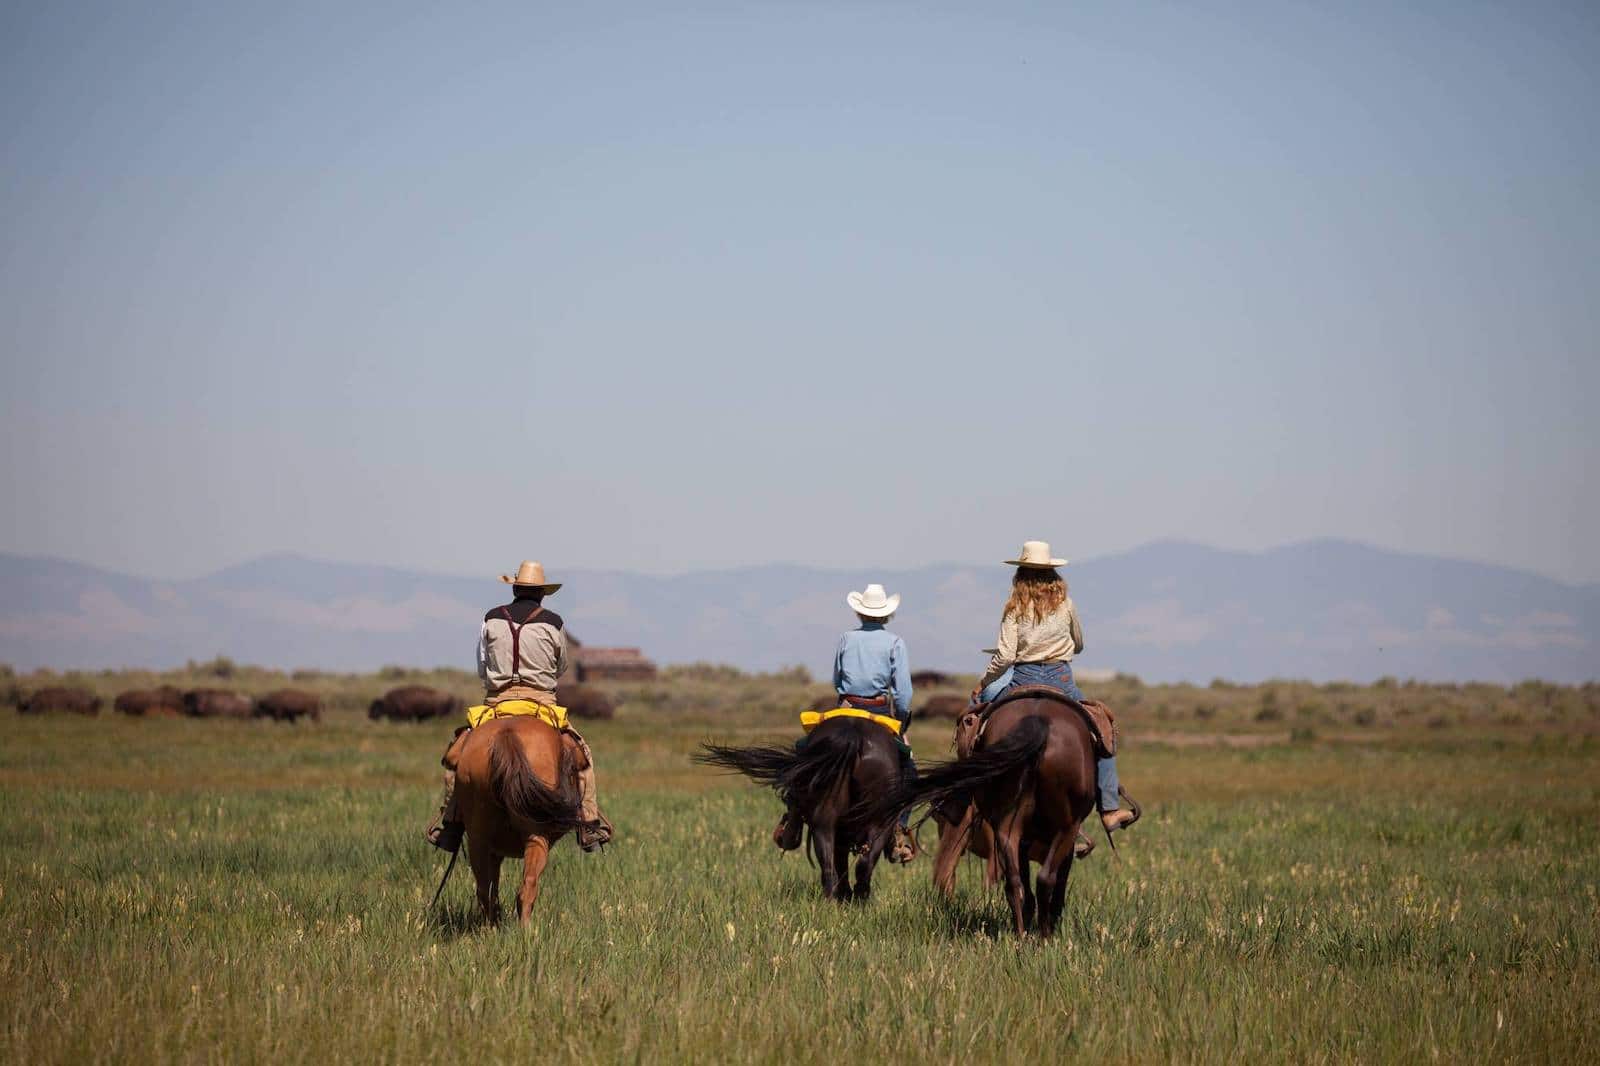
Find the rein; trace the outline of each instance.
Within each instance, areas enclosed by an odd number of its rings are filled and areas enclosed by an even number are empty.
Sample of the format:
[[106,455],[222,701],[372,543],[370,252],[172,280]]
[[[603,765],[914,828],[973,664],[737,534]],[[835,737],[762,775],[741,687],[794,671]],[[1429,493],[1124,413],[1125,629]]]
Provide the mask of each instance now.
[[447,866],[430,903],[426,913],[433,911],[437,905],[441,895],[453,871],[459,856],[460,846],[452,853],[450,861]]

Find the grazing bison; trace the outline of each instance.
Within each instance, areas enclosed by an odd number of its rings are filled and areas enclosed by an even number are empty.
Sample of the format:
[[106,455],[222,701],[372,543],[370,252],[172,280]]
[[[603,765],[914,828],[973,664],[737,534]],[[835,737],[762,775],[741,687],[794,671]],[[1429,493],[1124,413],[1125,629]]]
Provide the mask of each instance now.
[[302,717],[308,717],[314,721],[320,721],[322,706],[320,698],[312,693],[297,689],[279,689],[262,696],[255,705],[254,716],[292,722]]
[[19,714],[39,714],[61,712],[85,715],[98,715],[103,701],[87,689],[72,687],[57,686],[40,689],[18,703]]
[[170,685],[164,685],[154,689],[126,691],[119,694],[114,701],[114,709],[118,712],[132,716],[149,717],[170,717],[184,714],[184,697],[180,690]]
[[457,716],[463,708],[462,702],[449,694],[430,687],[418,685],[408,685],[392,689],[380,698],[373,701],[369,707],[368,716],[374,720],[382,718],[398,721],[418,721],[434,718]]
[[213,688],[191,690],[183,695],[184,713],[189,716],[242,718],[252,716],[253,704],[249,699],[232,691]]
[[929,688],[953,684],[956,680],[955,676],[938,670],[925,669],[912,672],[910,676],[913,688]]
[[612,719],[615,714],[615,705],[605,693],[591,685],[571,683],[558,684],[557,701],[575,717],[591,719]]
[[919,718],[942,718],[954,720],[960,718],[970,706],[967,697],[950,694],[938,694],[928,698],[914,709],[913,716]]

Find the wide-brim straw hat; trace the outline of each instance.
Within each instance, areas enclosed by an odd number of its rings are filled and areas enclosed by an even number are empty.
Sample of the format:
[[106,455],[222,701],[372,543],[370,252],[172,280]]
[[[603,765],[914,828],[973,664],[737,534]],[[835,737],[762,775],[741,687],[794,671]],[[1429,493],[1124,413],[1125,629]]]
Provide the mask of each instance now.
[[1053,557],[1048,542],[1042,541],[1026,541],[1018,558],[1004,561],[1009,565],[1025,568],[1051,569],[1067,565],[1069,561],[1064,558]]
[[558,582],[547,582],[544,568],[538,561],[524,561],[520,563],[515,575],[500,575],[500,580],[517,588],[527,588],[536,589],[547,595],[555,592],[563,585]]
[[885,618],[895,613],[901,601],[900,594],[887,595],[882,585],[874,583],[869,585],[861,592],[850,591],[847,595],[846,600],[851,609],[859,615],[876,618]]

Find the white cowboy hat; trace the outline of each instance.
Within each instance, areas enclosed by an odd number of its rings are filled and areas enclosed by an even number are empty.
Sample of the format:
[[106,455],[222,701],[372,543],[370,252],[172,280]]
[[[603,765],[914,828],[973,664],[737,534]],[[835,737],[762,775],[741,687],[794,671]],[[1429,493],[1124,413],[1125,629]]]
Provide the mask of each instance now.
[[846,597],[848,605],[859,615],[876,618],[884,618],[894,614],[902,600],[899,594],[887,595],[882,585],[874,583],[868,585],[863,592],[850,591]]
[[501,581],[519,588],[534,588],[547,595],[553,593],[562,587],[562,583],[547,583],[544,569],[538,561],[525,561],[521,562],[514,576],[500,575]]
[[1027,568],[1052,569],[1069,564],[1067,559],[1053,557],[1048,542],[1040,541],[1028,541],[1024,543],[1019,559],[1004,560],[1009,565]]

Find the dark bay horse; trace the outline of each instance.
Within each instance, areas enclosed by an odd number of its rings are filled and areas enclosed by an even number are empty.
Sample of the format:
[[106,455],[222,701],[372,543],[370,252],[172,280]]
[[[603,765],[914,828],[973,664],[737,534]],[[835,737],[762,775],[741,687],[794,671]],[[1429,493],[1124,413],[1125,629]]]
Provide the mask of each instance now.
[[528,923],[551,847],[562,836],[583,826],[576,776],[576,751],[552,726],[532,716],[515,716],[489,721],[470,732],[457,760],[457,805],[465,826],[466,844],[484,917],[492,924],[501,916],[498,895],[500,869],[504,858],[523,858],[523,877],[517,897],[519,922]]
[[1029,861],[1039,861],[1037,911],[1039,935],[1047,938],[1054,934],[1062,912],[1079,829],[1095,807],[1096,779],[1093,739],[1080,714],[1065,702],[1049,698],[1024,697],[1012,700],[994,709],[983,737],[968,757],[923,770],[918,780],[900,787],[888,802],[874,808],[875,814],[892,807],[891,815],[921,803],[935,803],[947,810],[961,810],[970,799],[991,834],[1018,935],[1023,937],[1035,918],[1036,901],[1029,879]]
[[[695,760],[738,772],[775,789],[788,805],[802,817],[809,831],[808,845],[820,865],[823,895],[838,900],[869,899],[873,871],[891,837],[897,813],[872,812],[901,782],[900,753],[893,735],[884,727],[859,718],[834,718],[817,725],[802,746],[760,746],[737,748],[706,744]],[[853,891],[847,871],[850,852],[859,851]]]

